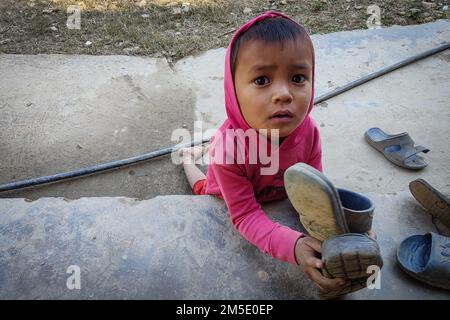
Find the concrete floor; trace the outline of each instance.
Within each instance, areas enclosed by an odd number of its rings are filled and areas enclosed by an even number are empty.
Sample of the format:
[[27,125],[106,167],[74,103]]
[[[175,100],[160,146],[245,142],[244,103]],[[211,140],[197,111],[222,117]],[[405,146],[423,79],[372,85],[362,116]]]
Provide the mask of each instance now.
[[[186,196],[176,195],[139,201],[122,197],[85,198],[74,200],[59,198],[44,198],[31,202],[20,199],[3,199],[0,220],[0,298],[5,299],[319,299],[318,291],[299,268],[271,258],[243,239],[231,225],[225,203],[211,196]],[[374,221],[384,262],[381,272],[379,289],[365,289],[349,295],[344,299],[450,299],[450,292],[429,287],[411,278],[402,272],[396,262],[396,247],[409,235],[436,231],[428,216],[407,191],[393,195],[367,194],[373,201],[376,207]],[[299,231],[304,231],[298,221],[297,214],[288,201],[284,200],[264,206],[265,212],[274,220]],[[69,265],[80,267],[80,289],[69,290],[66,285]]]
[[[273,260],[261,254],[238,235],[229,224],[224,203],[209,197],[179,196],[153,197],[190,193],[181,167],[173,164],[168,156],[160,159],[113,172],[49,186],[1,195],[6,198],[66,197],[62,198],[43,198],[32,203],[21,199],[0,199],[0,298],[200,298],[317,298],[315,290],[298,269]],[[140,154],[176,144],[170,138],[174,129],[185,127],[192,132],[197,128],[193,120],[202,120],[202,131],[217,127],[224,117],[222,72],[225,48],[180,60],[173,69],[159,59],[114,56],[0,55],[0,183],[59,172]],[[364,290],[347,297],[352,299],[449,298],[448,293],[425,286],[401,273],[395,262],[395,247],[408,235],[435,230],[428,218],[416,204],[407,191],[409,181],[422,177],[444,193],[450,193],[450,152],[448,140],[450,133],[450,54],[449,50],[380,78],[317,106],[313,112],[321,127],[325,172],[337,186],[367,193],[377,204],[375,224],[385,260],[381,290]],[[423,25],[336,33],[313,36],[317,54],[317,96],[377,69],[450,40],[450,21],[439,21]],[[366,129],[375,125],[391,133],[408,131],[416,142],[432,149],[425,157],[430,166],[421,171],[412,172],[396,167],[364,142],[363,135]],[[69,291],[65,286],[67,266],[77,263],[85,276],[82,290]],[[289,211],[289,203],[269,205],[268,212]],[[297,225],[296,215],[291,211],[289,225]],[[82,197],[115,197],[72,200]],[[142,201],[129,198],[152,199]]]

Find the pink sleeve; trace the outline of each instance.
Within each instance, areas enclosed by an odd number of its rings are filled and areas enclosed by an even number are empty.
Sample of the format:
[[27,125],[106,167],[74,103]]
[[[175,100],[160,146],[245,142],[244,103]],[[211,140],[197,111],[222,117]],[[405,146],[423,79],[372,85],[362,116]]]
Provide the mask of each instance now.
[[318,127],[316,122],[312,119],[313,127],[314,127],[313,136],[312,146],[310,156],[308,162],[308,164],[312,166],[318,170],[322,172],[323,171],[322,162],[322,154],[321,141]]
[[304,235],[299,232],[274,222],[268,218],[261,208],[255,197],[252,184],[242,172],[238,165],[226,165],[210,164],[209,169],[213,170],[220,189],[229,210],[232,224],[247,240],[258,247],[259,249],[277,259],[294,264],[298,264],[295,258],[295,245],[297,240]]

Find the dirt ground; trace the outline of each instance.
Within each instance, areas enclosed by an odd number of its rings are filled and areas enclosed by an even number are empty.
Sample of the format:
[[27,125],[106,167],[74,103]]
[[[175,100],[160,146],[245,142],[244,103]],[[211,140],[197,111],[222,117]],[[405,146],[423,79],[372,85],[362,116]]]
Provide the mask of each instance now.
[[[55,53],[109,55],[142,55],[156,57],[165,57],[170,63],[188,55],[192,55],[212,48],[223,47],[228,44],[235,29],[250,18],[270,9],[279,10],[293,17],[304,25],[313,34],[367,28],[366,22],[369,17],[366,10],[369,5],[379,5],[382,26],[418,24],[448,18],[448,0],[427,1],[365,0],[360,1],[344,0],[313,0],[309,1],[295,0],[229,0],[191,0],[185,1],[151,0],[0,0],[0,53],[31,54]],[[80,9],[80,29],[70,29],[65,25],[72,13],[67,11],[70,5],[78,5]]]

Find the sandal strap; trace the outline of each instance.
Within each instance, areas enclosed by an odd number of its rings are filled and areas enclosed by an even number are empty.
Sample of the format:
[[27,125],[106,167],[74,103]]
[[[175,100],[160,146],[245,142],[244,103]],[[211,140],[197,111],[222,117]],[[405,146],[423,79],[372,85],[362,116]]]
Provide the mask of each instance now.
[[384,149],[391,146],[398,145],[402,146],[402,148],[405,146],[410,145],[414,146],[414,142],[409,135],[405,132],[397,135],[375,143],[375,147],[379,149],[382,153]]
[[430,150],[427,148],[423,146],[419,145],[420,146],[417,146],[408,150],[409,151],[405,153],[404,158],[405,160],[417,154],[422,152],[424,153],[428,153]]

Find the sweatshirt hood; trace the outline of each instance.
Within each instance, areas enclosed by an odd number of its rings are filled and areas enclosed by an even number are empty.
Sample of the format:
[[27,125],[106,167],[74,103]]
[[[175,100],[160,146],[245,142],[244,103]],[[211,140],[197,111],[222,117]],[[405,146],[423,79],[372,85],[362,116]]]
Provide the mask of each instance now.
[[[232,49],[237,39],[241,35],[253,25],[258,22],[268,18],[279,17],[284,17],[298,24],[298,23],[288,16],[276,11],[267,11],[246,23],[237,30],[227,48],[225,62],[224,85],[224,89],[226,112],[228,117],[227,122],[235,129],[242,129],[245,131],[251,128],[246,121],[243,116],[240,109],[235,90],[232,72],[232,63],[231,58]],[[314,49],[313,52],[312,83],[312,91],[307,114],[302,122],[297,127],[286,139],[287,141],[291,136],[295,136],[301,133],[309,121],[306,121],[312,109],[314,100],[314,89],[315,67]]]

